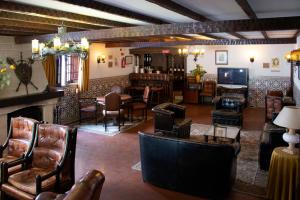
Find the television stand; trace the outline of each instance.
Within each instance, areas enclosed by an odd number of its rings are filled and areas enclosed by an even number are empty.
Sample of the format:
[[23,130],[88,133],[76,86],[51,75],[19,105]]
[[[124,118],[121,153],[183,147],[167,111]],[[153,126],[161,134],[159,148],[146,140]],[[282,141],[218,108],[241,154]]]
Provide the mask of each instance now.
[[248,87],[244,85],[242,85],[242,87],[238,85],[228,85],[226,84],[225,86],[218,84],[217,89],[217,96],[221,97],[224,96],[241,97],[243,97],[245,100],[245,105],[247,105],[248,91]]

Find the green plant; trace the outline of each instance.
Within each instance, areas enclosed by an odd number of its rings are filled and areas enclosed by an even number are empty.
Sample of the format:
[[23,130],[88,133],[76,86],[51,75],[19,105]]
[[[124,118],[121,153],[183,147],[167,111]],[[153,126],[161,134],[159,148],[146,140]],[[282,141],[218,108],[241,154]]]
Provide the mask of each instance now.
[[204,69],[204,67],[198,64],[197,64],[195,69],[194,69],[190,71],[193,76],[195,76],[200,75],[198,76],[203,77],[204,74],[207,73]]
[[11,70],[15,69],[15,66],[13,65],[9,65],[4,61],[0,59],[0,90],[4,89],[5,87],[10,85],[10,75],[9,71],[11,68]]

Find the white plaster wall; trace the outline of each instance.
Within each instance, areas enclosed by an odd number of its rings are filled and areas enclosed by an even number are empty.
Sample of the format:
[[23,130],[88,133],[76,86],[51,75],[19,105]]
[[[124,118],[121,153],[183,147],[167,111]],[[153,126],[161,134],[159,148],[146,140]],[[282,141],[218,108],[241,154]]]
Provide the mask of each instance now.
[[[294,72],[294,97],[296,102],[299,107],[300,105],[300,81],[298,77],[298,73],[299,73],[298,71],[300,67],[299,65]],[[300,35],[298,35],[297,40],[296,48],[300,48]]]
[[[20,52],[24,53],[23,54],[23,59],[27,60],[27,58],[31,57],[31,44],[28,44],[16,45],[14,41],[14,37],[12,37],[0,36],[0,59],[6,59],[7,57],[11,57],[16,61],[20,59]],[[29,94],[40,93],[44,91],[48,83],[45,75],[43,67],[40,61],[38,61],[33,64],[32,69],[33,74],[32,75],[32,82],[38,87],[38,91],[30,85],[28,85],[28,88]],[[19,81],[15,75],[14,71],[10,72],[11,76],[11,84],[3,90],[0,90],[0,98],[5,98],[26,95],[26,91],[25,87],[22,83],[18,92],[16,92],[16,88],[18,87]]]
[[[121,68],[121,59],[126,56],[129,56],[129,48],[105,48],[105,44],[101,43],[92,43],[90,47],[90,63],[89,61],[90,67],[90,79],[94,79],[98,78],[109,77],[115,76],[126,75],[132,72],[133,71],[134,61],[134,57],[135,56],[131,55],[133,59],[133,63],[125,66],[125,68]],[[97,56],[100,55],[105,55],[105,63],[101,63],[99,65],[97,62]],[[113,62],[113,67],[109,68],[108,64],[110,61]],[[109,55],[112,55],[113,59],[109,60]],[[117,59],[117,65],[115,65],[115,59]],[[120,54],[123,52],[123,55]]]
[[[194,48],[205,49],[205,55],[198,57],[197,63],[204,66],[205,70],[209,73],[216,74],[218,67],[238,67],[249,68],[250,77],[267,76],[273,76],[290,77],[290,64],[285,61],[284,56],[285,54],[295,48],[295,44],[279,44],[275,45],[231,45],[223,46],[225,45],[215,46],[190,46],[189,48],[191,52]],[[228,65],[215,65],[215,50],[228,50]],[[270,63],[270,68],[272,63],[272,59],[277,57],[280,61],[280,72],[271,72],[271,69],[265,69],[262,67],[263,63]],[[190,54],[187,59],[187,70],[188,72],[195,67],[194,56]],[[252,64],[249,60],[252,53],[252,51],[255,55],[255,60]]]

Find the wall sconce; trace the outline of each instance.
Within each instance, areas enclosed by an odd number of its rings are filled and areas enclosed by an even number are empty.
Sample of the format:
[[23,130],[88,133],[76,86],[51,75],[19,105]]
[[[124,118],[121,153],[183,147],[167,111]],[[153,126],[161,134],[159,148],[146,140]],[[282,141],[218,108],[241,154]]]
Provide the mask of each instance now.
[[292,62],[291,61],[291,53],[289,52],[285,54],[285,58],[288,63]]
[[179,55],[183,55],[183,56],[188,54],[188,49],[184,48],[182,49],[178,49],[178,51]]
[[100,55],[98,56],[97,57],[97,61],[98,65],[100,63],[105,63],[105,55]]
[[204,55],[205,51],[205,49],[200,49],[202,50],[196,49],[195,49],[192,54],[194,55],[194,61],[196,62],[198,58],[199,54],[200,56]]
[[252,64],[255,60],[256,55],[255,57],[256,53],[253,51],[251,51],[249,55],[250,55],[250,61]]

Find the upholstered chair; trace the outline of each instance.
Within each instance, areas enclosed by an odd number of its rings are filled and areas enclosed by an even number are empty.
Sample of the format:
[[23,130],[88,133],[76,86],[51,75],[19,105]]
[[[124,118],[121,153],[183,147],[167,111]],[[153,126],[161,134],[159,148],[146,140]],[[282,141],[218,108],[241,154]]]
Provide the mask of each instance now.
[[[8,136],[4,144],[0,146],[0,155],[1,153],[0,163],[10,162],[12,161],[19,160],[17,159],[28,157],[30,153],[32,150],[34,142],[36,125],[39,122],[33,119],[21,117],[17,117],[15,118],[11,118],[10,128],[9,131]],[[19,165],[12,168],[10,168],[9,173],[11,173],[22,170],[21,169],[21,165]],[[4,151],[6,151],[5,155]]]
[[143,96],[141,100],[136,100],[129,105],[130,110],[131,114],[131,121],[133,121],[133,112],[137,110],[141,110],[142,111],[143,119],[147,120],[147,109],[149,97],[150,90],[149,86],[146,86],[144,89],[144,91]]
[[[14,162],[6,163],[2,164],[2,185],[1,189],[3,198],[5,199],[7,195],[17,199],[35,199],[36,196],[43,191],[54,190],[58,190],[60,184],[65,182],[66,174],[63,173],[66,166],[66,161],[71,153],[70,145],[71,133],[71,129],[66,126],[51,124],[39,124],[37,127],[36,139],[32,153],[27,157]],[[19,172],[9,175],[8,173],[8,169],[21,164],[23,165],[23,170]]]
[[119,130],[120,130],[120,121],[122,116],[123,122],[123,126],[124,124],[124,111],[121,107],[121,99],[120,95],[114,92],[111,92],[106,95],[105,96],[105,102],[103,110],[103,117],[105,129],[106,132],[107,130],[107,119],[110,118],[117,118]]
[[98,107],[96,98],[85,98],[81,97],[78,99],[79,111],[79,121],[81,125],[83,119],[83,115],[89,115],[89,119],[91,115],[95,120],[96,125],[98,121]]
[[203,87],[199,95],[201,98],[202,104],[204,101],[204,97],[211,97],[213,99],[215,97],[216,89],[216,82],[214,81],[204,81],[203,83]]
[[273,113],[279,113],[283,106],[282,96],[275,96],[267,95],[265,98],[265,121],[267,122],[272,120]]
[[90,171],[83,177],[73,186],[71,190],[66,193],[62,194],[58,194],[51,192],[44,192],[39,195],[36,199],[37,200],[99,200],[103,184],[104,184],[105,178],[104,174],[99,171],[95,170],[91,170],[93,171]]
[[119,94],[122,94],[123,92],[123,88],[121,86],[117,85],[113,85],[111,89],[111,93],[112,92]]

